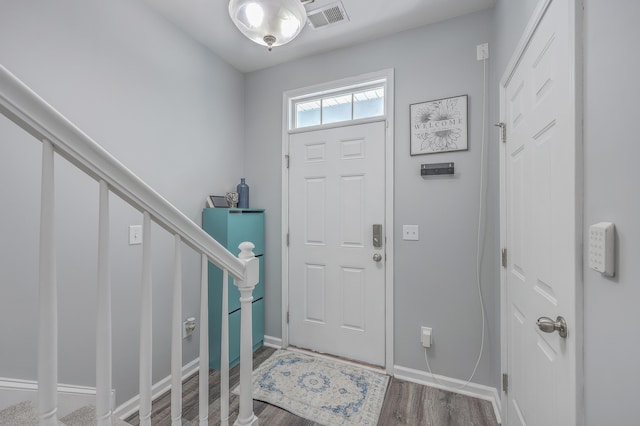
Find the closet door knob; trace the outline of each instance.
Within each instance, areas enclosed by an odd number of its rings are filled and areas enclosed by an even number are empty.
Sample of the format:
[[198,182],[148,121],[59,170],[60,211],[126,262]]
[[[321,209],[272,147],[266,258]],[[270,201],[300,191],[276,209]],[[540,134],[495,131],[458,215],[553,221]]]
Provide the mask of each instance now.
[[552,318],[545,317],[541,317],[535,322],[540,330],[546,333],[552,333],[558,331],[561,338],[566,338],[568,334],[567,324],[565,320],[562,316],[558,316],[555,322]]

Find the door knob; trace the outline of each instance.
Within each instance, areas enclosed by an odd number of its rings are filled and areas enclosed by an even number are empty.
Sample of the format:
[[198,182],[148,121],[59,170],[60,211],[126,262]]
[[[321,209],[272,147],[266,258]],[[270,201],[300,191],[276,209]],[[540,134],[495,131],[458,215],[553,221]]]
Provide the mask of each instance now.
[[555,322],[552,318],[545,317],[541,317],[535,322],[540,330],[546,333],[551,333],[555,331],[559,332],[560,337],[566,338],[568,334],[567,324],[565,320],[562,316],[558,316]]
[[382,259],[382,255],[379,253],[375,253],[373,256],[373,260],[376,262],[380,262]]

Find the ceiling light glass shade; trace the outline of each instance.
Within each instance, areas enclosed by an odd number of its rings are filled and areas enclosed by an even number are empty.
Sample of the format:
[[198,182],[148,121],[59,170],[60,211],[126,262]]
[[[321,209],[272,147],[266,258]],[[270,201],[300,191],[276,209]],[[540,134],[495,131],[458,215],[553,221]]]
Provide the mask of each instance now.
[[306,22],[306,11],[300,0],[229,0],[229,14],[236,27],[248,38],[257,43],[268,47],[284,45],[292,40],[300,33]]

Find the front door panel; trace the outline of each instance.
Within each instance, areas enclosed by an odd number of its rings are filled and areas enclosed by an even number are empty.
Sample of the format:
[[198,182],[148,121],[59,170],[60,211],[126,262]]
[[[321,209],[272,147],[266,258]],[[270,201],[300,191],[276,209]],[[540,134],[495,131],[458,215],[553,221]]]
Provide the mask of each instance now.
[[[385,189],[385,122],[366,124],[295,134],[290,137],[290,190],[289,309],[290,317],[289,340],[292,345],[383,366],[385,362],[385,284],[384,245],[378,248],[373,246],[373,224],[384,224]],[[378,253],[382,259],[377,262],[372,258]]]

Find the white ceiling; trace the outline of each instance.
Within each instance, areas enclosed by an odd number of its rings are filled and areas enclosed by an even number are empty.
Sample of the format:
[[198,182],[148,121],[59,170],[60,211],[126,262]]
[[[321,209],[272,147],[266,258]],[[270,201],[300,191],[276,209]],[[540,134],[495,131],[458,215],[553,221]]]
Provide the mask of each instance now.
[[[492,7],[496,0],[342,0],[350,22],[315,30],[308,23],[300,35],[289,44],[275,48],[270,52],[264,47],[256,44],[244,37],[236,28],[229,18],[227,0],[143,0],[152,8],[242,72],[248,72],[268,67],[303,57],[371,40],[402,31]],[[308,11],[320,8],[336,1],[334,0],[317,0],[305,7]]]

